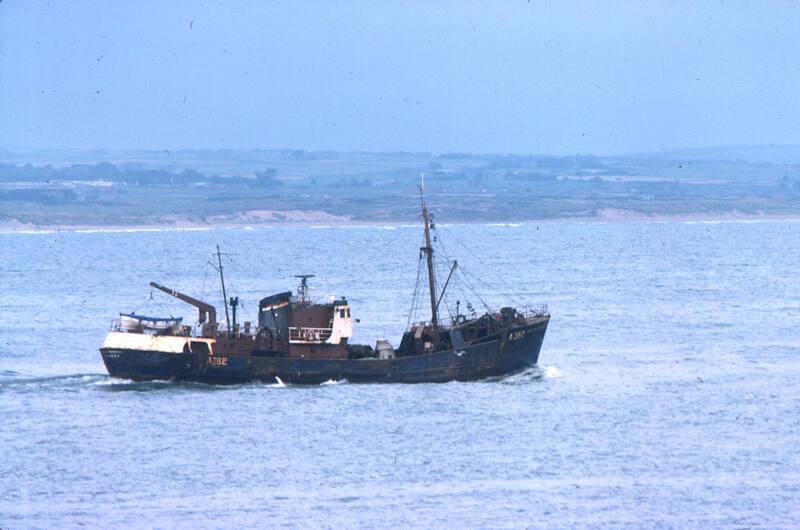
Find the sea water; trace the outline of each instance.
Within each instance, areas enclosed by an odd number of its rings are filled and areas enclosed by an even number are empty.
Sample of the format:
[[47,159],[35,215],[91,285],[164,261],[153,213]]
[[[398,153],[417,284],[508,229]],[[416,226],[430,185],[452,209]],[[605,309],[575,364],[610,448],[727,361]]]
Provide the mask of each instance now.
[[417,225],[286,227],[197,231],[103,231],[0,234],[0,527],[311,527],[790,528],[800,524],[800,274],[797,264],[800,222],[767,221],[755,223],[531,223],[516,225],[440,225],[436,231],[441,276],[457,258],[462,279],[451,288],[463,312],[510,305],[548,303],[552,316],[537,368],[499,380],[464,383],[403,385],[330,384],[307,386],[261,383],[227,387],[182,383],[136,383],[108,378],[98,351],[112,319],[122,312],[196,319],[196,310],[147,287],[152,280],[221,306],[217,271],[209,265],[216,245],[221,246],[229,296],[241,298],[241,320],[255,321],[259,298],[295,287],[295,274],[311,273],[314,297],[347,296],[357,322],[353,341],[368,343],[387,338],[396,346],[409,320],[427,318],[424,304],[409,318],[417,277],[421,230]]

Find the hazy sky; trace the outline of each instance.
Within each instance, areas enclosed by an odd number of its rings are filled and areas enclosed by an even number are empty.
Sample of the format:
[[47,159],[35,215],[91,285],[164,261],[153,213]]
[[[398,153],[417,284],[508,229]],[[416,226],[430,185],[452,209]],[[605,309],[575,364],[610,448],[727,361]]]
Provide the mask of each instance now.
[[149,2],[0,0],[0,147],[16,149],[54,147],[158,148],[269,148],[609,154],[706,145],[800,143],[800,4],[793,2],[545,2],[533,0],[490,2],[301,2]]

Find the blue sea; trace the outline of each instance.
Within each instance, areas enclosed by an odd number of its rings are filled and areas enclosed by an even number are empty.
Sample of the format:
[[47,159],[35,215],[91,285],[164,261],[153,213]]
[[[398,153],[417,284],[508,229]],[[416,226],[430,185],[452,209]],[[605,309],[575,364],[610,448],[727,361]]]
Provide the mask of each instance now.
[[339,382],[312,387],[262,383],[228,387],[169,383],[136,383],[108,378],[97,350],[118,312],[196,318],[193,309],[147,287],[152,280],[221,305],[216,272],[209,264],[219,243],[230,294],[240,296],[243,320],[254,320],[257,301],[267,294],[295,288],[295,274],[311,273],[314,297],[347,296],[357,319],[355,340],[371,344],[384,337],[396,346],[407,323],[416,281],[421,233],[419,226],[322,226],[197,230],[0,233],[0,528],[195,528],[264,527],[375,528],[797,528],[800,522],[800,222],[762,222],[640,222],[440,225],[437,231],[443,273],[452,258],[481,297],[459,299],[478,309],[514,303],[548,304],[552,318],[537,368],[497,381],[407,385],[360,385]]

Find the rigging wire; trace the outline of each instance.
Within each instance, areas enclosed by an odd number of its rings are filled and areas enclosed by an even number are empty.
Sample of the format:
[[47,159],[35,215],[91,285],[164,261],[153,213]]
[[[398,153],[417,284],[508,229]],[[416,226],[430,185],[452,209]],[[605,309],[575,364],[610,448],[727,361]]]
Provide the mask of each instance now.
[[200,296],[201,294],[201,299],[205,299],[206,297],[206,285],[208,277],[208,272],[209,264],[207,261],[204,267],[204,269],[203,281]]
[[418,262],[417,272],[415,286],[409,311],[407,320],[407,324],[406,329],[410,328],[411,323],[416,313],[415,309],[418,292],[420,275],[421,271],[421,258]]
[[226,253],[225,263],[224,265],[228,271],[229,276],[227,279],[227,288],[233,296],[240,299],[237,309],[237,316],[245,318],[236,318],[240,322],[255,322],[251,310],[251,303],[249,305],[247,295],[243,302],[236,286],[236,280],[231,279],[237,275],[244,278],[247,274],[246,269],[236,260],[233,259],[233,254]]
[[[131,314],[135,314],[140,311],[144,308],[144,312],[148,312],[156,302],[153,296],[153,292],[151,287],[149,295],[144,301],[134,308]],[[169,316],[172,318],[172,315]]]
[[[469,298],[466,294],[471,293],[479,299],[483,305],[489,309],[476,290],[471,288],[466,288],[466,282],[462,279],[462,275],[468,272],[463,270],[463,266],[459,265],[459,267],[454,273],[453,278],[451,281],[452,288],[451,292],[460,292],[467,305],[470,305]],[[442,254],[448,262],[452,261],[445,247],[444,243],[441,239],[437,238],[438,243]],[[459,311],[458,305],[455,312],[453,312],[449,302],[449,296],[445,295],[444,301],[448,310],[451,314],[451,319],[454,313],[457,318]]]
[[[511,294],[515,292],[515,287],[506,280],[496,273],[494,272],[493,268],[488,265],[466,244],[462,241],[450,230],[445,227],[442,227],[452,238],[476,259],[491,275],[508,289],[508,293],[502,294],[506,299],[521,307],[521,306],[525,305],[522,301]],[[473,277],[479,282],[489,287],[493,287],[485,281],[473,275]]]
[[[362,263],[368,263],[373,261],[390,246],[397,242],[397,240],[406,233],[403,226],[399,226],[395,228],[395,234],[387,242],[383,243],[376,249],[375,249],[370,253],[359,259]],[[361,241],[359,244],[344,243],[344,246],[348,252],[359,254],[363,254],[364,247]]]
[[464,271],[463,275],[459,276],[459,280],[475,295],[487,311],[491,313],[494,311],[480,295],[476,288],[468,281],[466,277],[467,275],[471,276],[480,282],[480,279],[468,271]]
[[[480,283],[485,283],[479,278],[470,273],[468,269],[464,269],[463,267],[459,267],[459,269],[455,271],[454,278],[458,285],[464,287],[477,298],[488,312],[493,312],[493,309],[488,305],[475,287],[467,280],[466,275],[473,276]],[[441,249],[442,254],[449,260],[449,257],[443,242],[440,238],[437,238],[437,242]],[[447,233],[451,233],[448,229]]]

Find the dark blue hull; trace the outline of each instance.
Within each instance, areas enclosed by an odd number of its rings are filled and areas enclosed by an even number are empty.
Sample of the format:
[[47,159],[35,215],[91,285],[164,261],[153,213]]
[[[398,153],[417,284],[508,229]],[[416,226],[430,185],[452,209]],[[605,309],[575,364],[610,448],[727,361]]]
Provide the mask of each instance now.
[[305,384],[318,384],[326,381],[344,379],[354,383],[419,383],[475,380],[514,373],[537,363],[549,318],[545,318],[529,324],[513,326],[499,335],[471,343],[460,349],[392,359],[325,360],[229,355],[221,353],[211,356],[201,353],[177,353],[105,348],[100,350],[110,376],[140,381],[155,380],[193,381],[214,384],[235,384],[256,381],[273,383],[279,378],[286,383]]

